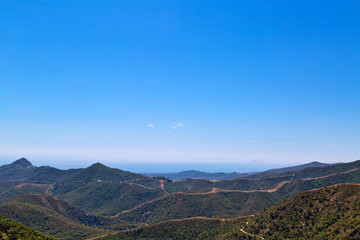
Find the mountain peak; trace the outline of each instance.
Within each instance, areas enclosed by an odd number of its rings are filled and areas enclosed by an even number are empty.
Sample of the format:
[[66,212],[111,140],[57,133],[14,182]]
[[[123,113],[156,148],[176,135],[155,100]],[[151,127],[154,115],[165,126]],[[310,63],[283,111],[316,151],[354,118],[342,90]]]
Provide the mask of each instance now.
[[101,163],[97,162],[98,163],[95,163],[88,167],[89,168],[108,168],[108,167]]
[[11,165],[16,166],[24,167],[24,168],[28,167],[32,167],[33,166],[29,160],[25,158],[21,158],[17,160],[12,163]]

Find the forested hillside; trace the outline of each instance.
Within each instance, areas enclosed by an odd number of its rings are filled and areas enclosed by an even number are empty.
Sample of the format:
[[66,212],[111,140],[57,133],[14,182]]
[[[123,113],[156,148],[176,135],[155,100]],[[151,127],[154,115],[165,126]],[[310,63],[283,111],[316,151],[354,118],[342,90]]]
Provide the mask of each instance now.
[[342,183],[360,183],[360,161],[335,165],[314,167],[310,166],[296,171],[284,172],[266,172],[235,179],[219,181],[200,179],[190,179],[174,181],[165,178],[151,177],[107,167],[99,163],[93,164],[87,168],[79,169],[60,170],[52,167],[35,167],[25,159],[19,159],[13,163],[0,167],[0,203],[0,214],[13,219],[42,232],[66,239],[81,239],[118,230],[129,229],[170,220],[177,220],[198,217],[228,219],[255,214],[285,199],[305,191]]
[[360,184],[341,184],[333,186],[304,192],[293,197],[285,200],[267,209],[263,213],[259,213],[252,216],[232,219],[214,219],[198,218],[176,221],[172,220],[133,230],[124,231],[101,238],[103,240],[128,239],[222,239],[338,239],[360,239]]
[[7,240],[17,240],[21,239],[32,240],[37,240],[41,239],[48,240],[55,240],[57,239],[51,236],[47,236],[41,233],[23,225],[15,222],[0,215],[0,239]]

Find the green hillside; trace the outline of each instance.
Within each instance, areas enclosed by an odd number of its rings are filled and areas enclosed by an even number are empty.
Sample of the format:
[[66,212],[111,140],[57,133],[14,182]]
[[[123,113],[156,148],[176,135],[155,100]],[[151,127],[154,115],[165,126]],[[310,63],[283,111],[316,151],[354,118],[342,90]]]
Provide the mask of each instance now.
[[[94,164],[87,168],[79,169],[60,170],[52,167],[34,167],[26,160],[22,159],[11,164],[0,167],[0,176],[3,180],[0,184],[0,210],[8,217],[14,219],[45,233],[57,236],[82,238],[103,233],[104,229],[118,230],[162,222],[168,220],[198,217],[230,219],[234,217],[257,213],[274,204],[304,191],[341,183],[360,183],[360,161],[337,165],[305,168],[297,171],[285,172],[266,172],[253,177],[241,178],[229,180],[217,181],[202,179],[190,179],[174,181],[164,178],[152,178],[138,174],[107,167],[99,163]],[[48,200],[51,204],[43,205],[43,200],[34,201],[35,197],[29,197],[10,199],[30,193],[35,193],[55,197],[62,200]],[[76,215],[58,211],[56,203],[62,202],[69,205],[59,204]],[[15,177],[6,181],[1,175],[10,176],[13,170]],[[86,211],[89,217],[82,219],[80,211]],[[94,224],[96,218],[102,219],[102,223]],[[60,223],[64,228],[58,228],[54,223]],[[22,172],[24,178],[20,178],[18,172]],[[55,229],[65,229],[57,233]],[[50,219],[47,224],[43,219]],[[94,214],[102,215],[103,217],[92,215]]]
[[147,179],[148,177],[138,174],[118,169],[110,168],[100,163],[96,163],[84,169],[79,169],[70,174],[65,177],[57,180],[60,182],[91,182],[100,180],[101,181],[109,181],[118,182],[138,180],[143,179]]
[[226,190],[254,190],[269,189],[274,187],[278,184],[283,181],[289,180],[289,177],[285,176],[276,177],[261,179],[248,179],[240,178],[231,180],[215,181],[203,179],[188,179],[176,181],[164,181],[164,186],[167,192],[171,193],[174,192],[184,192],[188,193],[209,192],[214,188],[218,188]]
[[[141,192],[143,188],[153,189],[158,188],[154,191],[153,198],[159,197],[159,192],[164,192],[160,188],[160,184],[159,180],[148,177],[138,174],[107,167],[99,163],[94,164],[87,168],[81,169],[77,169],[61,170],[47,166],[41,167],[33,167],[29,161],[25,159],[20,159],[10,164],[6,165],[0,167],[0,194],[0,203],[7,201],[14,197],[30,193],[53,195],[57,197],[66,199],[71,198],[75,203],[82,202],[81,198],[92,199],[94,186],[87,188],[90,195],[80,194],[78,201],[73,197],[79,193],[79,189],[90,184],[96,185],[98,183],[111,183],[114,190],[121,188],[127,185],[127,189],[135,188],[131,190],[124,191],[124,195],[130,192]],[[136,205],[141,200],[132,198],[129,196],[128,200],[134,202],[131,204]],[[124,201],[124,205],[119,205],[115,210],[121,210],[126,204]],[[117,199],[119,195],[114,195],[114,201]],[[95,210],[90,207],[84,210]],[[148,197],[144,197],[144,201],[148,201]],[[111,188],[108,188],[101,192],[107,191]],[[104,214],[112,213],[104,211]],[[102,213],[101,208],[97,211]],[[72,191],[77,191],[73,194],[71,194]],[[117,183],[118,187],[114,187]],[[130,204],[130,208],[133,206]]]
[[279,189],[278,193],[284,197],[282,198],[287,198],[295,195],[301,192],[313,189],[329,186],[341,183],[360,183],[360,169],[356,169],[350,171],[340,172],[333,174],[323,176],[319,177],[309,178],[296,179],[289,181],[289,183],[284,185],[283,187]]
[[33,172],[35,168],[27,159],[23,158],[22,158],[12,162],[14,163],[4,165],[0,167],[0,181],[18,180],[21,179],[28,178]]
[[253,217],[247,218],[247,224],[243,224],[244,231],[261,236],[267,239],[292,239],[296,238],[303,239],[360,239],[360,185],[350,184],[342,184],[305,192],[289,199],[283,201],[271,207],[264,212]]
[[55,240],[55,238],[51,236],[47,236],[41,233],[23,225],[15,222],[0,215],[0,239],[7,240],[17,240],[21,239],[32,240],[37,240],[41,239],[46,240]]
[[[359,170],[355,170],[347,173],[328,176],[322,178],[306,179],[302,180],[296,179],[285,183],[280,187],[269,191],[263,190],[240,191],[242,190],[223,191],[206,193],[172,193],[153,199],[149,196],[149,202],[141,203],[143,199],[139,196],[139,204],[132,208],[118,212],[114,211],[116,217],[110,219],[115,222],[102,225],[101,227],[112,229],[120,229],[133,227],[146,224],[151,224],[167,220],[189,218],[199,216],[206,217],[229,218],[241,215],[253,214],[261,211],[265,208],[287,197],[308,189],[312,189],[319,186],[326,186],[334,182],[345,181],[354,181],[359,179]],[[116,188],[120,184],[105,182],[97,182],[95,183],[86,185],[77,192],[73,192],[75,198],[80,199],[79,197],[84,193],[83,203],[79,202],[79,205],[91,203],[94,209],[117,209],[116,203],[128,202],[132,204],[132,201],[127,201],[126,196],[130,199],[131,193],[126,192],[126,188],[131,186],[130,191],[137,189],[134,187],[142,188],[145,192],[149,189],[136,185],[123,184],[123,188]],[[116,194],[125,198],[122,201],[118,200],[114,200]],[[12,209],[15,207],[7,205],[6,209]],[[137,195],[138,191],[132,193],[135,198]],[[90,201],[87,197],[91,197],[96,200]],[[24,215],[19,211],[18,216]],[[95,188],[90,191],[91,186]],[[37,229],[36,226],[31,226]],[[115,190],[110,189],[115,188]]]
[[[134,230],[130,230],[114,233],[98,239],[101,240],[137,239],[152,239],[156,240],[161,239],[204,239],[214,239],[226,235],[234,230],[240,223],[244,221],[244,218],[227,219],[205,218],[189,218],[191,219],[175,220],[171,220],[151,225],[147,227],[142,227]],[[242,234],[243,239],[247,239],[247,234]],[[241,232],[239,235],[241,236]]]
[[174,221],[172,220],[133,230],[129,230],[115,233],[99,239],[105,240],[124,239],[239,239],[355,239],[360,239],[360,184],[341,184],[333,186],[304,192],[272,206],[262,213],[247,217],[230,219],[208,219],[198,218]]
[[212,217],[229,218],[241,215],[246,215],[256,213],[273,204],[280,201],[280,197],[276,193],[256,192],[250,194],[241,192],[218,192],[220,193],[200,194],[193,194],[175,193],[167,195],[158,199],[129,210],[120,213],[116,215],[118,219],[125,221],[133,222],[139,224],[143,223],[150,224],[172,219],[178,219],[189,218],[198,216],[210,218]]
[[[322,177],[332,175],[339,175],[339,173],[343,173],[349,171],[358,171],[360,168],[360,160],[348,163],[330,165],[322,164],[318,167],[311,167],[319,163],[315,163],[280,169],[283,170],[291,170],[288,172],[283,172],[278,169],[280,172],[273,170],[251,175],[236,179],[219,181],[214,181],[203,179],[189,179],[174,181],[164,181],[166,191],[170,192],[186,192],[190,193],[205,192],[209,191],[213,188],[218,188],[228,190],[254,190],[269,189],[274,187],[281,182],[291,180],[298,179]],[[333,180],[332,184],[348,182],[360,183],[360,179],[355,176],[353,177],[355,178],[344,181],[337,182]],[[315,187],[321,187],[326,185],[320,185]],[[299,169],[301,170],[294,170]]]
[[0,203],[2,203],[12,199],[13,198],[27,194],[33,193],[36,194],[46,194],[50,192],[53,186],[54,185],[46,184],[40,184],[26,183],[22,183],[15,186],[8,187],[8,186],[1,188],[0,189],[0,194],[1,192],[0,199]]
[[262,211],[265,208],[284,199],[295,195],[304,191],[322,187],[329,186],[340,183],[360,183],[360,169],[348,172],[343,172],[333,175],[313,178],[297,179],[286,181],[281,181],[278,185],[271,189],[257,190],[231,190],[213,189],[213,191],[205,193],[172,193],[159,198],[124,212],[117,215],[120,219],[137,223],[145,223],[149,224],[166,220],[194,217],[198,216],[205,217],[214,217],[227,218],[242,215],[247,215]]
[[19,197],[5,203],[0,206],[0,213],[6,217],[13,219],[25,225],[35,229],[43,233],[55,236],[64,239],[84,239],[88,237],[106,233],[109,231],[97,228],[110,223],[106,218],[92,215],[82,211],[58,199],[48,196],[31,194]]
[[244,178],[251,179],[261,179],[278,177],[283,176],[281,177],[286,177],[290,179],[311,178],[327,175],[331,174],[335,174],[339,172],[343,172],[354,169],[359,168],[360,168],[360,160],[359,160],[348,163],[334,164],[329,166],[317,167],[313,167],[302,169],[302,170],[286,172],[276,173],[269,171],[259,173],[247,176]]
[[[59,195],[60,198],[82,209],[96,214],[107,215],[113,215],[124,210],[130,209],[140,204],[157,198],[164,195],[164,192],[159,188],[150,188],[142,185],[131,183],[98,182],[93,182],[80,187],[72,191]],[[55,196],[56,194],[56,188],[55,190]]]

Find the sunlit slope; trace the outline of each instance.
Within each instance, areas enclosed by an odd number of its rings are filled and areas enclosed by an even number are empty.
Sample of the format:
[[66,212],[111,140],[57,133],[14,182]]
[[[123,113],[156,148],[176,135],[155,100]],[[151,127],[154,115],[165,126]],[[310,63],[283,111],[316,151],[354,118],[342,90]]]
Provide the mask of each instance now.
[[51,236],[47,236],[41,233],[23,225],[19,223],[15,222],[0,215],[0,239],[7,240],[16,240],[20,239],[33,240],[40,240],[38,239],[47,240],[54,240],[57,239]]
[[171,220],[133,230],[124,231],[112,234],[102,238],[103,240],[126,239],[360,239],[360,184],[342,184],[333,186],[304,192],[274,205],[263,212],[252,216],[240,218],[228,219],[211,219],[199,218],[180,220]]

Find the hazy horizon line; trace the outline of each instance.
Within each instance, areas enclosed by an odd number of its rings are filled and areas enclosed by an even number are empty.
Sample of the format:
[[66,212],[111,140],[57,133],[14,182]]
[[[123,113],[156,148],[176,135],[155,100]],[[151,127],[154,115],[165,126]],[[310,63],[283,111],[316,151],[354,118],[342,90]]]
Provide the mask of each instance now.
[[6,160],[2,157],[0,157],[1,166],[13,163],[17,160],[24,158],[30,161],[35,167],[49,166],[63,170],[85,168],[97,163],[100,163],[108,167],[139,173],[167,173],[187,171],[193,170],[211,173],[222,172],[228,173],[232,172],[245,173],[266,171],[272,169],[296,166],[307,164],[313,162],[318,162],[328,164],[346,163],[344,162],[327,162],[319,161],[301,162],[288,164],[280,163],[270,163],[260,160],[254,160],[246,162],[191,162],[193,163],[185,162],[182,163],[178,162],[165,163],[157,162],[114,162],[101,161],[91,162],[72,162],[72,163],[60,161],[59,162],[45,163],[43,161],[33,160],[26,157],[21,157],[14,160]]

